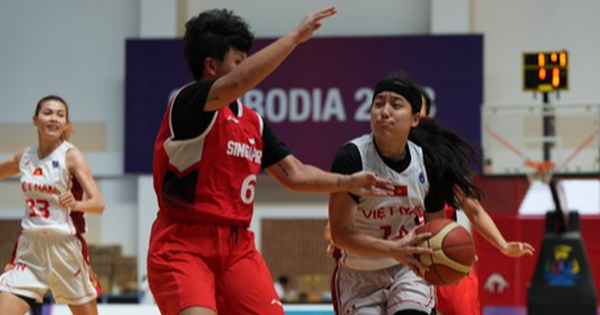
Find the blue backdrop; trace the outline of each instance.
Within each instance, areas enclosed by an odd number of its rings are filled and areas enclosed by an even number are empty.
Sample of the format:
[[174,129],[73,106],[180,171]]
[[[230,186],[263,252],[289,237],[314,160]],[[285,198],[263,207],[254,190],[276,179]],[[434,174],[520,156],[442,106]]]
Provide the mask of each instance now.
[[[480,109],[483,93],[483,37],[478,35],[427,36],[315,38],[297,48],[287,60],[268,78],[242,98],[243,102],[260,113],[270,125],[278,137],[289,146],[294,155],[304,162],[328,169],[336,150],[349,140],[369,131],[369,107],[373,88],[377,81],[393,72],[402,72],[432,92],[437,110],[435,117],[441,125],[456,130],[478,149],[480,145]],[[182,56],[182,42],[178,40],[128,40],[126,48],[126,107],[125,172],[130,173],[151,173],[154,140],[172,92],[193,79]],[[253,52],[271,43],[272,39],[255,40]]]

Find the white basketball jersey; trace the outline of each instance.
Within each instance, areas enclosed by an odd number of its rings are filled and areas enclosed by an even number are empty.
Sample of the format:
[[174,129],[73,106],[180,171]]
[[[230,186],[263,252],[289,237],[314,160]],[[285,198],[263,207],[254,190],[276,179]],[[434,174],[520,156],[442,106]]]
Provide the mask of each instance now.
[[[371,134],[354,139],[350,142],[357,146],[361,157],[363,170],[373,172],[386,179],[390,180],[396,187],[396,194],[392,197],[360,197],[358,203],[358,211],[355,218],[355,227],[364,233],[376,238],[392,240],[402,238],[415,226],[422,223],[425,209],[424,200],[429,190],[429,184],[426,170],[424,166],[422,148],[408,140],[408,147],[410,151],[411,161],[409,165],[403,172],[399,173],[387,166],[378,153],[375,147]],[[386,268],[400,263],[392,258],[383,258],[363,257],[342,249],[341,263],[351,268],[361,270],[373,270]]]
[[[23,232],[28,234],[37,233],[68,235],[83,234],[85,230],[85,223],[82,212],[72,212],[68,209],[61,206],[59,202],[59,196],[69,188],[71,177],[66,165],[66,157],[67,151],[75,147],[70,143],[65,141],[51,153],[42,159],[38,158],[38,145],[29,146],[24,152],[19,165],[21,173],[21,188],[25,197],[25,214],[22,221]],[[81,200],[81,188],[74,177],[72,192],[77,200]]]

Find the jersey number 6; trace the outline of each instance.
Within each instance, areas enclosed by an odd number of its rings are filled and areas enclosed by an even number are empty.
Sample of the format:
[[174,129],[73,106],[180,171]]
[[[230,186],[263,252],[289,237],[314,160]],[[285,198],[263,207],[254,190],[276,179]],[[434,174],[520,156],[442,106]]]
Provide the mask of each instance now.
[[241,197],[242,201],[246,204],[250,204],[254,201],[255,195],[255,187],[257,178],[256,175],[252,174],[245,178],[242,184],[241,191]]

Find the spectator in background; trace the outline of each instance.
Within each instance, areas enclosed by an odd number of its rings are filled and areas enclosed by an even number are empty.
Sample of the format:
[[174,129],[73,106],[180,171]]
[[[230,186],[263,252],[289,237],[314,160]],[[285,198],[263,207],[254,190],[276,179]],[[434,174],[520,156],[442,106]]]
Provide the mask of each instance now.
[[286,297],[286,289],[289,283],[289,277],[285,275],[281,275],[274,284],[275,290],[277,294],[282,302],[286,302],[285,295]]
[[291,281],[287,275],[281,275],[274,284],[277,293],[281,301],[285,303],[288,302],[295,302],[298,298],[296,291],[291,287]]

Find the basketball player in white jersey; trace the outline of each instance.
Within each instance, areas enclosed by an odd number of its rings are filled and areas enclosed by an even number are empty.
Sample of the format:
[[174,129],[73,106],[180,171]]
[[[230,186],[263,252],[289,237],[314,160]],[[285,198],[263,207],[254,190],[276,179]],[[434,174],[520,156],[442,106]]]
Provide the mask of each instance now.
[[25,212],[22,221],[22,233],[18,240],[13,256],[5,271],[0,277],[0,315],[21,315],[27,313],[35,302],[40,302],[47,291],[51,292],[56,303],[68,304],[73,314],[97,314],[96,298],[101,293],[100,288],[90,267],[86,243],[83,237],[85,230],[84,213],[101,214],[104,210],[103,200],[85,159],[80,151],[67,141],[72,131],[68,107],[65,101],[57,96],[50,95],[42,98],[38,103],[32,120],[38,131],[38,143],[22,150],[7,159],[0,161],[0,178],[6,178],[20,174],[21,186],[24,196],[24,204]]
[[454,187],[459,187],[466,196],[479,197],[479,192],[469,176],[469,146],[452,132],[438,128],[431,120],[420,120],[421,97],[419,88],[407,79],[400,77],[390,77],[379,82],[375,88],[371,111],[371,133],[352,140],[338,151],[333,164],[333,172],[352,173],[359,170],[372,171],[396,184],[396,193],[395,197],[360,197],[345,192],[330,194],[329,217],[333,241],[338,249],[334,254],[337,264],[332,283],[332,292],[336,314],[426,315],[431,313],[435,305],[435,289],[420,277],[417,270],[426,268],[412,255],[428,251],[413,246],[430,234],[416,235],[413,229],[424,221],[445,218],[444,203],[455,204]]

